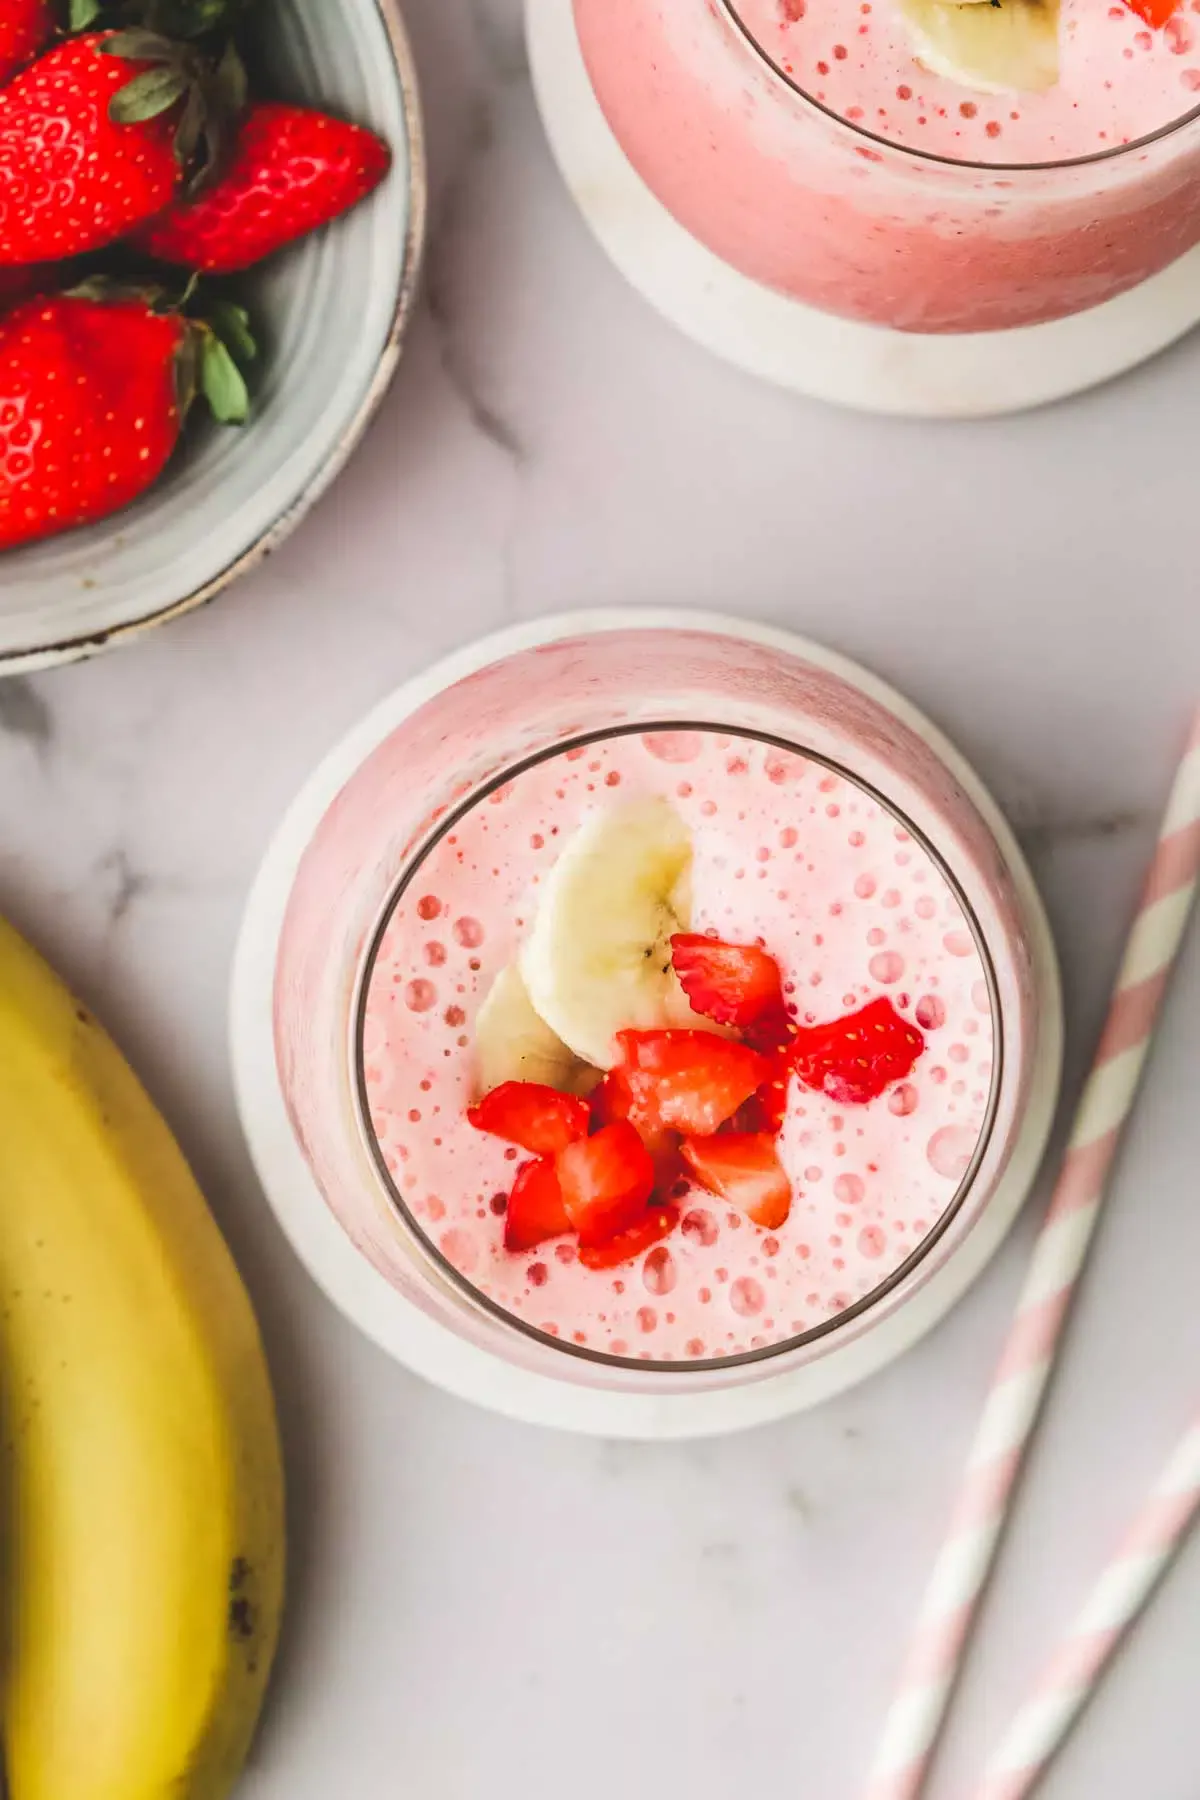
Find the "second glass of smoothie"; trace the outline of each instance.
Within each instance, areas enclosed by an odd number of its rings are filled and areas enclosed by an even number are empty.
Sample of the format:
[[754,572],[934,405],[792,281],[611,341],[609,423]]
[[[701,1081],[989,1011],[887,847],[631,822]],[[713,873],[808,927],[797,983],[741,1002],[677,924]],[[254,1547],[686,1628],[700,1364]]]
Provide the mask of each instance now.
[[[1071,0],[995,0],[994,6],[942,5],[923,0],[574,0],[574,15],[588,73],[610,126],[636,171],[683,225],[732,267],[769,287],[835,314],[917,333],[982,332],[1052,320],[1098,305],[1160,271],[1200,241],[1200,22],[1194,0]],[[979,23],[1001,34],[980,46]]]

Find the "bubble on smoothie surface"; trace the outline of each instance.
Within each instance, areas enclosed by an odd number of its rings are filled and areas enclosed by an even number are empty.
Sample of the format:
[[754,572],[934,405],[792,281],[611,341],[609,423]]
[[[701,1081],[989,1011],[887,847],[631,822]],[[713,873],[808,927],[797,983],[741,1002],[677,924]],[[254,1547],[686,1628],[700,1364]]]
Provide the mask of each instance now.
[[967,1172],[978,1141],[978,1134],[966,1127],[954,1125],[941,1128],[930,1138],[927,1148],[928,1161],[936,1173],[949,1179],[960,1181]]
[[962,958],[972,956],[975,951],[975,945],[969,933],[962,931],[953,931],[946,934],[943,939],[944,948],[953,956]]
[[834,1181],[833,1189],[836,1200],[844,1205],[855,1205],[861,1203],[865,1195],[865,1183],[859,1175],[846,1173],[838,1176]]
[[765,1293],[760,1283],[752,1277],[740,1277],[731,1284],[729,1297],[732,1309],[740,1316],[745,1317],[755,1316],[761,1312],[765,1305]]
[[423,920],[429,921],[437,918],[441,912],[441,902],[437,897],[431,895],[422,897],[418,902],[417,907],[418,916]]
[[937,1029],[945,1024],[946,1010],[944,1002],[937,996],[925,995],[918,1000],[915,1012],[917,1024],[925,1031]]
[[718,1241],[719,1227],[715,1218],[710,1212],[702,1208],[693,1208],[684,1215],[681,1226],[682,1234],[704,1247],[710,1247]]
[[641,740],[643,746],[650,755],[665,763],[680,764],[691,762],[699,758],[703,748],[703,735],[696,732],[679,731],[651,733],[645,734]]
[[858,1235],[857,1243],[860,1254],[871,1260],[877,1259],[883,1254],[886,1247],[886,1235],[880,1227],[873,1225],[864,1228]]
[[904,958],[894,951],[883,951],[872,957],[869,963],[869,971],[873,979],[885,984],[892,984],[899,980],[904,973],[905,965]]
[[484,942],[484,930],[480,922],[472,917],[462,917],[455,921],[453,928],[453,936],[460,946],[468,948],[477,948]]
[[767,779],[776,785],[782,785],[800,779],[804,773],[805,765],[803,759],[772,748],[766,755],[764,767]]
[[419,978],[409,982],[405,990],[405,1003],[409,1010],[418,1013],[428,1012],[435,1006],[437,999],[437,990],[432,982]]
[[910,1115],[916,1110],[919,1103],[919,1091],[912,1083],[901,1083],[890,1093],[888,1103],[889,1109],[894,1115],[902,1117]]
[[664,1246],[660,1246],[649,1252],[643,1265],[642,1278],[646,1290],[657,1296],[667,1295],[676,1287],[677,1271],[673,1254]]

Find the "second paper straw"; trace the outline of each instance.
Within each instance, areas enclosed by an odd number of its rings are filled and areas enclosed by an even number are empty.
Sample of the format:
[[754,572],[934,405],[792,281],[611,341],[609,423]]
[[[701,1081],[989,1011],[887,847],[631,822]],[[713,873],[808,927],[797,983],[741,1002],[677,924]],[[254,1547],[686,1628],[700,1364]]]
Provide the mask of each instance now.
[[1119,1140],[1133,1103],[1155,1026],[1195,895],[1200,859],[1200,712],[1174,783],[1092,1071],[1080,1100],[1068,1150],[971,1451],[946,1539],[927,1590],[868,1785],[868,1800],[916,1800],[923,1793],[932,1757],[960,1668],[971,1628],[1050,1377],[1068,1311],[1096,1225]]

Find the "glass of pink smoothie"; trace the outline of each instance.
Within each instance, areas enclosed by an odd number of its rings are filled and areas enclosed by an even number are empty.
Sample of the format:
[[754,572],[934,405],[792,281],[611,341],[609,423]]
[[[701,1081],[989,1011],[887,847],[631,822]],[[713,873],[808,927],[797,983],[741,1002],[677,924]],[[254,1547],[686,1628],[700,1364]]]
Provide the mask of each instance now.
[[986,92],[922,65],[894,0],[573,0],[577,30],[594,90],[619,144],[647,185],[693,235],[741,274],[828,312],[916,333],[981,332],[1060,318],[1103,302],[1161,270],[1200,241],[1200,4],[1186,0],[1154,30],[1122,0],[1064,0],[1058,17],[1058,79],[1038,91]]
[[[906,705],[854,667],[779,634],[615,613],[580,628],[554,623],[419,682],[340,754],[281,891],[272,968],[272,1086],[320,1207],[381,1281],[374,1305],[418,1320],[424,1348],[397,1352],[461,1389],[540,1417],[505,1385],[527,1379],[617,1397],[726,1394],[836,1357],[919,1310],[953,1263],[974,1271],[1011,1217],[1044,1139],[1058,1070],[1057,989],[1041,916],[1018,852],[954,755]],[[815,1028],[885,997],[923,1043],[918,1061],[867,1105],[792,1082],[778,1147],[793,1197],[786,1221],[766,1230],[696,1182],[672,1190],[679,1221],[666,1239],[613,1266],[592,1267],[568,1235],[517,1252],[505,1246],[506,1207],[525,1153],[467,1120],[481,1083],[475,1025],[499,975],[519,959],[551,870],[589,820],[648,802],[668,804],[691,843],[691,929],[770,947],[796,1021]],[[366,1269],[338,1297],[355,1311]],[[448,1373],[473,1362],[489,1381]]]

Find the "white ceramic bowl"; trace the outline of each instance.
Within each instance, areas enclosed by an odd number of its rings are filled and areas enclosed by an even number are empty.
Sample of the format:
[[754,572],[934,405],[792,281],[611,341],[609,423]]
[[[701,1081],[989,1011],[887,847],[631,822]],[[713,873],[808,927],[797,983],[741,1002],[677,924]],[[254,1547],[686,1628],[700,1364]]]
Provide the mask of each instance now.
[[95,653],[204,603],[280,543],[339,472],[375,410],[394,372],[418,276],[424,230],[426,182],[420,112],[411,52],[395,0],[264,0],[263,36],[275,92],[329,108],[375,129],[391,143],[395,159],[388,180],[354,212],[265,266],[256,279],[251,301],[263,343],[263,371],[253,421],[241,431],[201,427],[150,495],[108,522],[0,556],[0,671],[35,668]]
[[[689,1436],[759,1423],[825,1398],[880,1367],[922,1335],[959,1298],[995,1250],[1029,1189],[1053,1114],[1061,1054],[1061,1010],[1055,956],[1044,914],[1016,842],[978,779],[928,720],[857,665],[784,632],[701,614],[617,609],[526,624],[466,649],[401,687],[331,752],[292,807],[268,853],[249,903],[234,969],[232,1024],[233,1067],[243,1121],[266,1193],[307,1266],[347,1314],[402,1362],[456,1393],[526,1420],[617,1437]],[[824,757],[885,796],[952,871],[994,974],[999,1028],[995,1111],[983,1154],[941,1236],[931,1236],[903,1278],[816,1342],[796,1341],[765,1360],[671,1368],[591,1362],[484,1309],[427,1256],[383,1184],[358,1099],[356,1005],[365,958],[393,894],[441,819],[533,753],[609,726],[689,720],[754,731]]]

